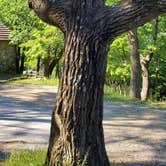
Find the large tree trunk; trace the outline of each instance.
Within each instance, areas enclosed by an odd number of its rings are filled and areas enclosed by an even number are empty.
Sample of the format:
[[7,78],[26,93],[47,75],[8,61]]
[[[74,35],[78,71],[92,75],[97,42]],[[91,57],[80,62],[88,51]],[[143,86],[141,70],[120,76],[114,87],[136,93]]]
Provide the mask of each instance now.
[[[106,63],[106,54],[107,52],[106,45],[100,45],[99,41],[95,41],[89,36],[92,34],[87,34],[83,32],[73,32],[69,32],[66,40],[65,55],[61,82],[56,102],[56,105],[53,113],[51,127],[51,134],[49,143],[49,147],[46,164],[51,166],[56,165],[79,165],[87,163],[93,166],[109,166],[109,161],[106,154],[103,131],[102,123],[103,115],[103,92],[104,82]],[[77,40],[82,37],[82,40]]]
[[65,46],[63,71],[55,108],[52,116],[51,131],[48,153],[46,163],[47,166],[64,165],[72,166],[73,165],[104,166],[109,166],[109,161],[105,149],[102,123],[103,115],[103,94],[106,63],[106,56],[108,49],[108,44],[119,35],[143,24],[158,15],[166,11],[166,3],[162,0],[133,0],[123,1],[123,3],[110,7],[104,6],[105,0],[29,0],[29,5],[37,14],[42,20],[58,27],[64,32],[66,41]]
[[140,57],[138,49],[139,49],[139,43],[137,35],[137,30],[136,28],[128,32],[128,36],[130,45],[131,52],[130,55],[131,67],[131,71],[130,88],[130,93],[131,97],[137,99],[141,99],[141,72]]

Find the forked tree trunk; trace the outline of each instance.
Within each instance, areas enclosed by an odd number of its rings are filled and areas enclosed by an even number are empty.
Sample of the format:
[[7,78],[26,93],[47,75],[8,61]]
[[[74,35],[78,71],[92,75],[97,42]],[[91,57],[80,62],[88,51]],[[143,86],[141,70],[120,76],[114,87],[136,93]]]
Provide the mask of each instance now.
[[130,93],[131,97],[137,99],[141,99],[141,72],[140,57],[138,49],[139,49],[139,43],[137,34],[137,30],[136,28],[128,32],[128,36],[130,45],[131,52],[130,54],[131,70],[130,88]]
[[[104,139],[102,123],[103,115],[103,92],[105,73],[106,63],[107,45],[101,44],[98,40],[94,42],[93,37],[90,37],[91,34],[86,34],[86,33],[77,31],[73,32],[69,32],[66,40],[65,55],[61,83],[59,89],[58,95],[56,101],[56,105],[52,116],[51,133],[49,144],[49,147],[46,164],[51,166],[56,165],[64,165],[71,166],[84,164],[88,163],[88,165],[97,166],[109,166],[109,161],[106,153]],[[78,40],[80,38],[83,40]]]
[[[146,56],[146,57],[141,59],[142,75],[142,84],[141,99],[142,101],[146,101],[148,99],[148,95],[150,86],[149,84],[150,84],[149,67],[149,63],[150,63],[153,57],[153,54],[155,53],[151,52]],[[158,18],[157,16],[154,20],[154,24],[153,37],[153,42],[155,45],[157,40],[158,34]]]
[[148,97],[149,87],[149,64],[153,56],[153,53],[149,53],[146,57],[147,58],[141,58],[142,75],[142,84],[141,99],[142,101],[146,101]]

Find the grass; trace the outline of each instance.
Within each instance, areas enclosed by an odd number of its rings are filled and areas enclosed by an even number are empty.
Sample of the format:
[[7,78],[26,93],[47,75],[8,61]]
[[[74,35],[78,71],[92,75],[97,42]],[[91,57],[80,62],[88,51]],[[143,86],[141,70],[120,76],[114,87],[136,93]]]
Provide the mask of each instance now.
[[16,85],[20,85],[24,84],[25,86],[25,84],[38,85],[43,85],[54,86],[58,86],[59,82],[60,81],[56,78],[50,79],[48,79],[44,77],[40,79],[35,78],[19,77],[15,77],[12,79],[10,79],[4,82],[1,82],[0,84],[3,85],[1,84]]
[[[46,149],[41,149],[36,151],[23,150],[25,151],[12,152],[9,158],[7,159],[6,160],[4,164],[2,165],[5,166],[42,166],[44,165],[47,151]],[[76,164],[79,166],[84,166],[88,165],[84,162],[80,164]],[[113,163],[111,163],[111,166],[115,166],[115,164]],[[70,166],[66,163],[65,164],[66,166]],[[86,157],[85,156],[85,160],[86,162]]]
[[26,150],[18,152],[12,152],[9,158],[5,161],[4,166],[43,166],[45,161],[46,154],[46,150],[44,149],[40,149],[42,150],[32,151]]
[[166,110],[166,102],[164,101],[160,102],[154,101],[148,101],[144,103],[144,105],[152,108],[156,108]]
[[108,86],[105,86],[104,89],[104,99],[107,101],[122,102],[128,104],[139,104],[143,106],[146,106],[151,108],[166,109],[166,102],[164,101],[161,102],[157,101],[152,101],[150,100],[146,102],[141,102],[140,100],[132,99],[129,95],[129,89],[126,96],[121,95],[112,88]]
[[124,102],[134,103],[138,102],[138,100],[132,99],[129,95],[129,93],[127,89],[127,94],[125,95],[120,95],[119,92],[114,92],[116,91],[112,88],[108,86],[105,86],[104,89],[104,99],[107,100]]

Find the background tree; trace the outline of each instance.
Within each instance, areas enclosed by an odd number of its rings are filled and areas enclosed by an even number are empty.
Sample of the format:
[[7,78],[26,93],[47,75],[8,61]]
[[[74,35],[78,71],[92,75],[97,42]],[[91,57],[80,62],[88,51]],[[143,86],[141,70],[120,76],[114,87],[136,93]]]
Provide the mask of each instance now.
[[130,94],[132,98],[137,99],[141,99],[141,66],[140,62],[139,45],[139,41],[137,33],[137,29],[136,28],[128,32],[128,36],[130,45],[130,56],[131,70],[130,87]]
[[10,43],[13,45],[15,45],[16,51],[16,73],[22,73],[24,68],[24,62],[25,58],[24,49],[20,47],[20,43],[21,44],[28,40],[31,36],[30,37],[30,33],[36,26],[36,28],[43,24],[37,17],[34,17],[34,15],[27,7],[26,1],[16,0],[11,1],[1,0],[0,3],[0,9],[1,7],[0,14],[0,21],[2,21],[5,25],[9,27],[11,31],[11,33],[10,37],[11,41]]
[[56,67],[54,66],[58,66],[59,62],[62,57],[64,45],[63,46],[64,41],[63,39],[63,35],[57,28],[50,26],[46,26],[42,29],[44,30],[37,30],[32,32],[32,34],[31,39],[30,39],[22,44],[21,43],[21,47],[25,48],[25,53],[27,56],[29,61],[40,58],[40,61],[42,61],[42,65],[44,66],[44,76],[48,78],[52,75],[53,69]]
[[47,25],[38,18],[29,8],[27,4],[27,0],[15,0],[11,1],[7,0],[0,0],[0,7],[1,8],[0,15],[0,21],[10,28],[11,32],[10,38],[11,40],[10,44],[15,45],[16,51],[16,73],[22,73],[24,69],[24,65],[27,69],[30,66],[37,69],[36,64],[34,67],[33,63],[40,59],[40,66],[38,62],[38,67],[44,65],[45,63],[44,71],[44,75],[49,78],[52,73],[52,71],[59,62],[62,56],[63,44],[63,34],[55,27]]

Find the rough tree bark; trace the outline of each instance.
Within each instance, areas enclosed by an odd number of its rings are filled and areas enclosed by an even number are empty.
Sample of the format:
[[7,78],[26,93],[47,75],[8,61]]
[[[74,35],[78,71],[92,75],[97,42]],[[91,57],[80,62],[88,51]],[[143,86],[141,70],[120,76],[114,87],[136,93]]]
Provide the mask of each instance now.
[[47,166],[64,165],[79,165],[84,164],[94,166],[109,166],[109,161],[106,153],[104,139],[102,123],[103,115],[103,92],[106,64],[106,57],[108,49],[108,45],[119,35],[145,23],[154,17],[166,11],[166,0],[132,0],[128,0],[118,5],[110,7],[104,6],[105,0],[29,0],[29,6],[34,9],[34,10],[41,19],[53,25],[57,26],[64,32],[65,36],[64,62],[62,76],[55,107],[52,116],[51,131],[48,151],[46,163]]
[[139,49],[139,42],[137,34],[137,30],[136,28],[128,32],[128,36],[130,45],[130,57],[131,67],[131,71],[130,88],[130,93],[131,97],[137,99],[141,99],[141,70],[140,57],[138,49]]

